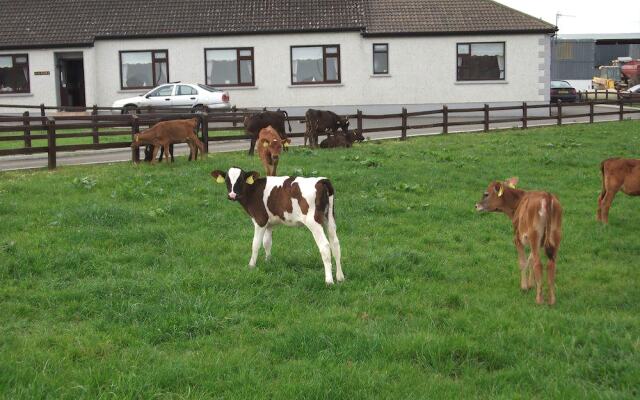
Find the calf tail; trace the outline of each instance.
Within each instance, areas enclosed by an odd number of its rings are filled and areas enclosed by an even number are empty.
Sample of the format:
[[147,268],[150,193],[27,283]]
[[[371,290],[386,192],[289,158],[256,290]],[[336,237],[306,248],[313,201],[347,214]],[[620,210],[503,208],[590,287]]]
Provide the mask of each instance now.
[[322,202],[328,205],[324,211],[329,221],[330,219],[335,221],[334,204],[334,195],[335,191],[331,183],[328,179],[321,180],[321,182],[325,189],[322,194],[323,197]]
[[559,244],[561,231],[562,210],[557,198],[550,194],[547,194],[547,217],[545,225],[544,242],[545,253],[550,260],[555,260],[555,258]]
[[604,197],[606,194],[605,175],[605,163],[609,160],[605,160],[601,162],[600,167],[601,172],[602,188],[600,199],[604,198]]
[[281,110],[281,111],[284,115],[288,125],[289,129],[289,133],[293,132],[292,131],[292,128],[290,124],[290,120],[289,119],[288,114],[285,110]]

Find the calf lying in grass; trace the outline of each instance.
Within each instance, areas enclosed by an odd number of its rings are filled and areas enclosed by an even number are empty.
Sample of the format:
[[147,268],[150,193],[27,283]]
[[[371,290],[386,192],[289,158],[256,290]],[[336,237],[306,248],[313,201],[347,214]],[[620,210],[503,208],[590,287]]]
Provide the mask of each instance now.
[[[518,178],[511,178],[504,182],[492,182],[485,192],[480,203],[476,203],[477,211],[504,212],[512,221],[514,232],[514,241],[519,257],[519,263],[521,271],[521,290],[529,290],[532,286],[531,264],[533,261],[533,273],[536,285],[536,303],[543,304],[542,285],[542,265],[540,257],[540,249],[543,245],[548,258],[547,274],[549,297],[548,304],[553,305],[556,300],[554,284],[555,280],[556,258],[562,235],[561,227],[562,221],[562,208],[556,196],[547,192],[533,191],[529,192],[516,189]],[[530,254],[527,260],[525,253],[525,246],[530,246]]]
[[327,178],[309,178],[284,176],[260,178],[256,171],[246,172],[239,168],[229,168],[227,173],[217,170],[211,172],[212,177],[219,183],[226,183],[229,199],[240,203],[250,217],[254,225],[254,233],[251,258],[249,262],[249,268],[255,267],[260,246],[264,247],[267,260],[271,255],[272,231],[275,226],[282,224],[290,226],[306,226],[312,233],[321,254],[325,270],[325,283],[333,284],[331,257],[332,252],[336,265],[336,278],[338,282],[344,281],[344,277],[341,267],[341,250],[337,235],[334,214],[334,188]]
[[279,157],[282,151],[283,147],[287,147],[290,143],[290,139],[281,139],[277,131],[269,125],[268,127],[261,129],[258,136],[258,155],[265,169],[266,176],[275,176],[279,161]]
[[166,161],[169,161],[170,150],[169,146],[174,143],[179,143],[186,142],[189,146],[194,159],[197,159],[197,154],[198,148],[204,155],[204,146],[198,138],[196,134],[198,123],[198,118],[191,118],[193,119],[165,121],[159,123],[141,133],[135,135],[134,140],[131,147],[137,150],[140,145],[154,145],[153,152],[151,156],[151,163],[156,163],[155,158],[160,147],[163,147]]
[[358,129],[353,131],[341,132],[336,131],[332,134],[328,134],[328,137],[321,142],[320,145],[321,148],[332,148],[343,147],[348,148],[352,147],[353,143],[357,141],[360,142],[364,141],[364,137]]

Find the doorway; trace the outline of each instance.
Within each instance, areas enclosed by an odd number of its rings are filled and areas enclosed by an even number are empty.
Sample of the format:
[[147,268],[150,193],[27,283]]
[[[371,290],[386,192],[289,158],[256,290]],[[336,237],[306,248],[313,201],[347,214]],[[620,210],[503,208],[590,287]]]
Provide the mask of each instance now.
[[56,64],[58,75],[56,80],[58,81],[58,91],[59,103],[61,107],[86,107],[85,94],[84,66],[82,53],[58,53],[56,56]]

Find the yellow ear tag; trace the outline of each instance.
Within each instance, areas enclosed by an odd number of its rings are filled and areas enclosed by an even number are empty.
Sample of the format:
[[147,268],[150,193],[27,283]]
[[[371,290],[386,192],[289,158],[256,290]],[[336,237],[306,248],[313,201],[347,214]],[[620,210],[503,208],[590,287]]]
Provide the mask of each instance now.
[[263,147],[265,147],[265,148],[269,146],[269,143],[265,141],[264,143],[263,141]]
[[288,142],[284,142],[284,147],[289,147],[289,143]]
[[216,183],[223,183],[225,182],[225,178],[223,176],[219,175],[216,179]]
[[502,197],[502,196],[504,192],[504,188],[501,184],[498,194],[498,197]]
[[512,183],[510,183],[509,182],[508,187],[514,189],[516,188],[516,185]]
[[252,175],[250,176],[246,179],[246,183],[250,185],[254,184],[254,179]]

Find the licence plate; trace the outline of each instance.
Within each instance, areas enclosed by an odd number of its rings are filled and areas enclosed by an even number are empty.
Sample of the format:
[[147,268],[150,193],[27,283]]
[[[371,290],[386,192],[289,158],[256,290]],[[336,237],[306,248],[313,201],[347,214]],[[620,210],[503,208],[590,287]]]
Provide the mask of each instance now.
[[558,90],[558,94],[567,94],[570,92],[567,90]]

